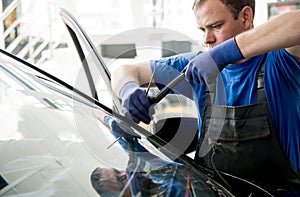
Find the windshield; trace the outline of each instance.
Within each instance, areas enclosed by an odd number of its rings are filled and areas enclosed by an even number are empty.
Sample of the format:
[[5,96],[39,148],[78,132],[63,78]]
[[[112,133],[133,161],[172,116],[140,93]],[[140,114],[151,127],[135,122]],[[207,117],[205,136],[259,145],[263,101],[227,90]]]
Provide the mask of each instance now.
[[[2,94],[1,106],[3,113],[1,120],[10,124],[2,124],[1,144],[6,146],[1,149],[1,164],[0,168],[3,188],[0,193],[4,195],[12,192],[18,194],[30,192],[39,195],[47,196],[51,193],[69,195],[76,191],[85,196],[94,191],[89,189],[92,183],[87,179],[96,168],[111,168],[123,171],[127,170],[137,175],[146,171],[158,173],[162,169],[167,168],[184,170],[189,169],[197,173],[190,177],[195,180],[203,176],[207,178],[202,172],[193,166],[193,162],[188,162],[188,158],[183,157],[179,151],[159,138],[149,133],[150,132],[92,98],[79,91],[64,86],[50,76],[46,76],[36,71],[31,72],[26,65],[22,64],[15,59],[6,58],[2,53],[0,72],[1,77],[0,84],[2,88]],[[62,185],[71,184],[68,190],[61,190],[61,186],[52,187],[57,184],[57,180],[61,180]],[[150,168],[143,168],[144,164],[155,160],[154,165]],[[175,160],[188,164],[183,169],[181,163],[173,162]],[[10,156],[4,152],[11,152]],[[177,176],[183,177],[185,173]],[[133,169],[132,165],[138,164]],[[86,178],[81,180],[81,176]],[[29,183],[33,187],[28,187]]]
[[[197,124],[197,119],[193,118],[176,117],[162,118],[151,123],[148,127],[135,123],[120,113],[120,101],[111,90],[110,81],[110,74],[102,58],[98,53],[93,44],[72,15],[65,10],[61,10],[61,16],[73,40],[82,62],[82,68],[79,72],[75,85],[71,85],[33,65],[1,50],[0,82],[1,94],[0,105],[3,110],[1,117],[4,132],[1,132],[1,144],[0,179],[2,187],[0,191],[0,195],[15,195],[24,194],[39,196],[93,196],[97,194],[105,196],[125,196],[126,191],[133,196],[186,196],[232,196],[228,189],[228,183],[216,171],[204,167],[185,154],[186,145],[179,144],[183,138],[189,137],[188,132],[192,132],[191,137],[195,136],[195,129],[188,130],[182,126],[185,121],[192,124]],[[157,131],[172,133],[172,139],[167,140],[155,135]],[[255,185],[251,185],[255,190],[260,191]],[[232,176],[232,180],[238,180]],[[245,185],[249,183],[242,181]]]

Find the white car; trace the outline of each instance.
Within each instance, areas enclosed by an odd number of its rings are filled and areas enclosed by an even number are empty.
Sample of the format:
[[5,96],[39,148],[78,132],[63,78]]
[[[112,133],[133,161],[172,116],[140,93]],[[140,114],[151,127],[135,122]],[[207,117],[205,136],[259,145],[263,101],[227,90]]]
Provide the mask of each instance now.
[[[186,191],[189,196],[203,196],[192,183],[202,181],[207,184],[210,189],[209,194],[231,196],[235,195],[242,196],[273,196],[269,192],[249,182],[227,174],[222,174],[230,184],[236,185],[230,192],[217,173],[196,163],[188,156],[177,150],[176,146],[167,146],[161,136],[152,135],[148,130],[132,122],[121,114],[119,100],[113,95],[110,85],[110,75],[101,57],[91,41],[73,16],[65,10],[61,10],[61,17],[70,33],[83,63],[83,80],[86,86],[82,87],[74,87],[55,77],[31,64],[0,49],[0,121],[1,125],[0,140],[0,196],[73,196],[98,196],[99,192],[92,183],[91,176],[95,169],[101,168],[117,169],[124,172],[130,160],[127,150],[118,143],[113,143],[119,138],[112,134],[109,126],[102,119],[106,116],[116,121],[119,127],[123,130],[150,153],[168,164],[175,161],[183,165],[193,173],[193,175],[179,174],[177,178],[185,180]],[[107,87],[114,109],[98,101],[101,96],[95,93],[95,74],[90,72],[92,65],[97,67],[100,76]],[[125,190],[136,183],[129,178]],[[161,171],[164,175],[165,166],[161,166]],[[143,174],[148,170],[142,173],[138,171],[133,172]],[[100,196],[110,196],[104,193]],[[122,191],[116,195],[123,195]]]

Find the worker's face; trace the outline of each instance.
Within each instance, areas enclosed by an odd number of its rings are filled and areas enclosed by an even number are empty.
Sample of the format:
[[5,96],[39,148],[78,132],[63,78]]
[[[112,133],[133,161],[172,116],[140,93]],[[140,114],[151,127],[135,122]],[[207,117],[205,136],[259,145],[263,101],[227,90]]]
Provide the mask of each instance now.
[[240,33],[245,30],[244,24],[240,15],[236,21],[233,16],[226,6],[219,1],[221,0],[206,0],[200,7],[196,8],[194,12],[196,17],[197,24],[199,29],[203,31],[204,35],[204,43],[206,47],[211,48],[236,35]]

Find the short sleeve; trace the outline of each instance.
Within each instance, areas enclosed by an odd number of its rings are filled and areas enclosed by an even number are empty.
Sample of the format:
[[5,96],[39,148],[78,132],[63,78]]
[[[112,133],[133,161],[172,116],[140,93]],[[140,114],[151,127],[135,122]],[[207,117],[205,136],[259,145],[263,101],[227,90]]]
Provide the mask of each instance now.
[[[186,67],[190,60],[197,56],[200,52],[196,53],[187,53],[169,57],[160,59],[158,60],[152,60],[150,61],[150,65],[152,72],[156,72],[154,74],[154,79],[156,84],[159,89],[161,89],[180,74],[182,70]],[[192,88],[191,86],[187,81],[183,80],[176,86],[173,92],[182,94],[188,97],[188,98],[192,98]]]

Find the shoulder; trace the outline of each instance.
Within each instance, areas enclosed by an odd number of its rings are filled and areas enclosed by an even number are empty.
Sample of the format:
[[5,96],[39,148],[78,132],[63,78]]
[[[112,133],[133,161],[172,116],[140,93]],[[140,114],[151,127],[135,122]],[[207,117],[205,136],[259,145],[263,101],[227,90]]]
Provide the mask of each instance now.
[[[295,92],[295,91],[299,93],[300,83],[300,67],[299,63],[295,60],[293,56],[288,53],[285,49],[280,49],[282,50],[278,50],[270,52],[269,52],[265,65],[265,82],[269,83],[266,87],[270,88],[273,87],[279,89],[283,89],[287,91]],[[275,90],[273,91],[277,91],[279,90]]]
[[281,49],[273,51],[272,51],[268,53],[268,58],[275,59],[284,59],[282,60],[286,59],[290,59],[295,61],[294,57],[285,49]]
[[281,50],[277,50],[270,52],[269,53],[266,62],[268,64],[274,68],[272,69],[282,69],[280,70],[292,69],[296,71],[300,71],[300,66],[298,62],[288,51],[284,49],[279,49]]

